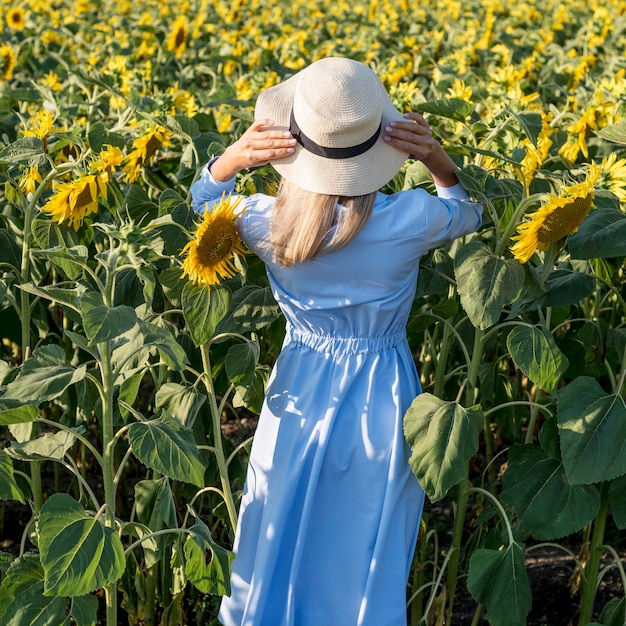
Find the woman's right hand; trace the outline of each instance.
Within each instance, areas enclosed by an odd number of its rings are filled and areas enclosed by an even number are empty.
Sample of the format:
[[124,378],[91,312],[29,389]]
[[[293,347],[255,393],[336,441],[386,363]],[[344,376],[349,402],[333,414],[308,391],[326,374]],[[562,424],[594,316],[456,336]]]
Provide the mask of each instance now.
[[227,147],[223,154],[211,164],[211,173],[216,180],[224,182],[231,179],[242,169],[262,166],[273,160],[283,158],[293,153],[296,140],[289,131],[274,129],[272,120],[266,119],[255,120],[251,125],[237,141]]

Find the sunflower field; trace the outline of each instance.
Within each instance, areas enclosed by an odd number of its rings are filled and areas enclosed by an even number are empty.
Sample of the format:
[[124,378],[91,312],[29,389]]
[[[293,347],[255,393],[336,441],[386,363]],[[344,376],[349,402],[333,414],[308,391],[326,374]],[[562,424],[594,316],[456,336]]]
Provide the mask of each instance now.
[[[429,496],[407,592],[407,617],[410,625],[559,625],[533,618],[544,599],[531,590],[527,560],[548,546],[571,564],[571,597],[560,624],[618,626],[626,625],[625,574],[626,484],[626,105],[626,1],[540,0],[361,1],[161,0],[0,0],[0,626],[215,624],[219,597],[229,592],[230,552],[254,421],[285,329],[260,262],[218,228],[207,253],[209,225],[191,211],[189,187],[209,160],[248,128],[257,94],[319,58],[339,54],[365,62],[381,77],[398,109],[421,111],[460,168],[462,183],[486,207],[482,230],[424,258],[408,332],[424,388],[405,415],[405,435],[412,449],[411,466]],[[410,160],[385,190],[433,186],[423,166]],[[278,182],[271,167],[239,175],[238,190],[271,192]],[[469,598],[473,612],[466,620],[459,613],[459,597]],[[611,597],[598,593],[607,579],[616,581]],[[228,198],[221,219],[228,223]]]

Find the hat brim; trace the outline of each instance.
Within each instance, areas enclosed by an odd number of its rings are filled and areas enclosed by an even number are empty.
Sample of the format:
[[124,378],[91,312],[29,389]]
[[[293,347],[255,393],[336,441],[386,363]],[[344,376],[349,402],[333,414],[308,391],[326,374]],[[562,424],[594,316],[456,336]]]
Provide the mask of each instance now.
[[[391,180],[400,170],[409,155],[389,145],[383,138],[386,126],[393,121],[401,121],[405,119],[392,103],[384,86],[380,83],[382,102],[381,130],[377,140],[369,150],[357,156],[341,159],[332,159],[315,155],[296,143],[294,154],[287,157],[269,162],[282,177],[303,189],[313,192],[331,195],[352,196],[365,195],[378,190]],[[290,120],[297,84],[300,77],[299,72],[293,76],[279,84],[264,90],[258,97],[255,109],[255,119],[271,119],[274,123],[274,128],[289,130]]]

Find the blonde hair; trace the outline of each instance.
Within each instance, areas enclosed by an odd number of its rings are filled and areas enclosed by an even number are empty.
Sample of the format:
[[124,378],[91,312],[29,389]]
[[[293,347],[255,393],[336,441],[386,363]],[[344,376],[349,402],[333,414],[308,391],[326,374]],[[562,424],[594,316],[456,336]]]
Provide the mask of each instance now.
[[[339,250],[347,245],[360,232],[372,213],[376,192],[365,195],[349,197],[321,194],[304,190],[282,178],[274,205],[270,227],[270,243],[274,257],[282,267],[291,267],[297,263],[315,259],[320,253]],[[337,204],[343,205],[344,210],[338,209]]]

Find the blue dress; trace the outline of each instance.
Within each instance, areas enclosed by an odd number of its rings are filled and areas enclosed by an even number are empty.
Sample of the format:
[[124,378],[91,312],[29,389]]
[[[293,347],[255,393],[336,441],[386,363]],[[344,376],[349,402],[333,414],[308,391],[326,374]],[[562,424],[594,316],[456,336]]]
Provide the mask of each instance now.
[[[378,193],[371,218],[353,241],[344,249],[286,269],[274,263],[266,245],[273,198],[260,194],[246,198],[246,212],[237,219],[243,240],[264,260],[273,292],[287,320],[287,335],[271,376],[253,443],[235,541],[231,596],[223,598],[219,618],[225,626],[406,626],[406,586],[425,496],[408,464],[409,450],[403,436],[403,415],[421,388],[405,330],[415,292],[420,256],[480,227],[482,206],[471,202],[462,187],[438,188],[439,198],[417,188],[388,196]],[[192,188],[194,210],[199,212],[234,188],[234,181],[218,183],[206,169]]]

